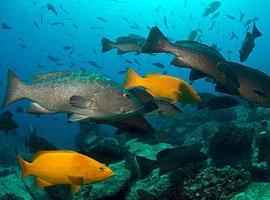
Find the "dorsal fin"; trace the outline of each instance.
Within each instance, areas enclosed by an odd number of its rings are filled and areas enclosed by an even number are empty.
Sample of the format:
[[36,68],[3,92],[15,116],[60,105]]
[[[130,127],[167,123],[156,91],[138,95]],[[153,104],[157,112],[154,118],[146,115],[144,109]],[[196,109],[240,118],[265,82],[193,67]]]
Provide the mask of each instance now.
[[60,75],[64,75],[62,74],[66,75],[69,73],[65,71],[56,71],[54,72],[42,72],[36,75],[32,78],[32,81],[37,81],[44,78],[47,78]]
[[157,159],[160,159],[167,155],[167,154],[173,150],[174,149],[165,149],[163,150],[157,153],[159,154],[156,155]]
[[33,156],[32,161],[33,161],[43,155],[50,153],[77,153],[77,152],[70,150],[56,150],[50,151],[52,150],[48,151],[43,150],[39,151]]

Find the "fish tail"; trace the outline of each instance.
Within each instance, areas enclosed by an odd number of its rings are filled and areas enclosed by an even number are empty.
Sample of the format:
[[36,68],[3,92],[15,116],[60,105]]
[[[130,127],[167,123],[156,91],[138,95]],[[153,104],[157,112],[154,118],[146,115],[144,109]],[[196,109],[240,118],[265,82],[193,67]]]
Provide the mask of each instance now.
[[142,178],[143,178],[150,174],[152,170],[156,168],[157,167],[156,164],[157,161],[148,159],[144,157],[138,156],[136,156],[136,160],[138,164],[138,165],[140,168]]
[[255,38],[260,37],[262,34],[258,29],[256,26],[255,22],[253,26],[253,33],[251,34],[253,34]]
[[24,85],[21,81],[16,75],[15,73],[10,70],[8,70],[8,80],[6,92],[5,98],[3,103],[2,108],[4,108],[8,106],[10,104],[14,102],[23,98],[22,93],[23,95]]
[[104,37],[102,39],[102,52],[106,52],[109,51],[114,48],[113,46],[113,42],[110,40]]
[[20,164],[22,172],[22,179],[23,179],[29,175],[30,175],[30,169],[29,171],[31,163],[29,163],[19,156],[17,156],[17,158]]
[[142,48],[142,52],[145,53],[155,53],[166,52],[165,48],[168,43],[168,41],[164,34],[163,34],[157,26],[156,26],[152,28],[151,29],[148,36],[146,41],[143,47]]
[[138,75],[134,70],[130,68],[130,70],[129,68],[126,74],[126,79],[124,84],[124,88],[129,88],[139,86],[144,86],[142,85],[141,84],[141,83],[143,79],[143,78]]

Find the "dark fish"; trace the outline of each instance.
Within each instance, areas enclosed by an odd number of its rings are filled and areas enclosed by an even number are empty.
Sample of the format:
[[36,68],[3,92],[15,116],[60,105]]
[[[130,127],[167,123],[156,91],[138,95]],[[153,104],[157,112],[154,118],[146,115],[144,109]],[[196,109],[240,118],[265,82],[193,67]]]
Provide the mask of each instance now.
[[125,22],[130,23],[127,17],[123,17],[121,18],[125,20],[123,21],[127,21]]
[[242,11],[243,10],[239,9],[239,16],[240,14],[239,19],[239,21],[241,24],[245,15]]
[[150,116],[167,117],[172,117],[177,116],[183,113],[182,112],[176,105],[170,103],[169,101],[161,99],[155,99],[155,103],[158,105],[158,109],[148,113],[146,114]]
[[239,38],[235,33],[233,30],[231,33],[231,35],[229,39],[229,41],[232,41],[234,39],[238,40]]
[[238,105],[239,103],[235,98],[228,96],[218,96],[212,95],[214,96],[209,99],[204,99],[203,100],[204,96],[201,96],[202,101],[198,104],[198,109],[202,109],[209,108],[210,110],[214,110],[228,108],[233,107]]
[[169,26],[168,25],[166,16],[164,16],[163,20],[164,18],[164,23],[167,29],[168,28],[169,30]]
[[24,49],[27,48],[27,45],[26,45],[22,43],[21,42],[20,47]]
[[214,20],[208,30],[211,31],[213,30],[216,23],[216,20]]
[[48,10],[52,12],[57,16],[58,13],[53,5],[49,3],[46,4],[48,5],[46,5]]
[[145,41],[145,38],[142,37],[137,35],[127,35],[129,36],[124,36],[117,38],[115,42],[112,41],[106,38],[102,38],[102,52],[106,52],[111,50],[112,49],[116,48],[117,50],[117,54],[122,54],[130,52],[133,52],[140,53],[142,47]]
[[11,26],[7,24],[2,22],[1,25],[2,29],[5,30],[11,30],[13,28]]
[[88,61],[86,62],[96,68],[104,68],[96,63],[97,62],[92,61]]
[[14,131],[19,127],[17,123],[13,118],[13,114],[11,112],[7,111],[6,111],[0,114],[0,131],[2,131],[6,134],[8,134],[12,132],[13,131]]
[[141,29],[137,23],[135,23],[131,25],[130,24],[130,28],[137,30],[140,30]]
[[63,46],[62,49],[68,51],[76,48],[73,46],[65,45],[67,46]]
[[33,21],[34,26],[38,29],[40,29],[40,27],[37,22],[38,21],[34,20]]
[[105,22],[106,22],[108,21],[104,18],[99,16],[95,18],[99,19],[98,20]]
[[163,175],[169,172],[175,171],[176,170],[180,168],[191,167],[195,165],[204,163],[207,159],[207,156],[203,153],[190,147],[178,147],[171,149],[167,149],[160,151],[157,155],[157,160],[150,160],[146,158],[138,156],[136,158],[138,164],[140,168],[142,177],[143,178],[150,174],[151,171],[156,168],[160,168],[159,173],[159,175]]
[[211,20],[216,19],[220,14],[220,12],[216,12],[211,18]]
[[74,52],[75,52],[75,48],[73,49],[69,52],[68,56],[70,59],[74,59],[71,57]]
[[136,64],[140,66],[141,65],[139,61],[135,58],[133,59]]
[[225,15],[228,19],[235,20],[235,17],[229,14],[225,14]]
[[55,22],[51,24],[51,26],[55,26],[60,25],[64,27],[66,26],[61,22]]
[[17,106],[15,112],[18,113],[24,113],[24,108],[21,106]]
[[96,55],[98,55],[96,50],[94,49],[92,49],[92,52]]
[[252,33],[248,32],[247,33],[245,38],[242,44],[240,51],[239,50],[240,56],[240,61],[242,62],[246,61],[248,57],[252,51],[255,46],[255,39],[261,36],[262,34],[257,28],[254,22],[253,27],[253,29]]
[[164,70],[165,66],[161,63],[157,62],[152,62],[153,65],[159,68],[163,68]]
[[235,95],[239,96],[247,101],[253,105],[263,106],[266,107],[270,107],[270,92],[269,88],[270,82],[270,77],[266,74],[260,71],[241,64],[232,62],[228,62],[228,63],[235,71],[239,81],[240,85],[240,86],[236,91],[232,93],[231,91],[226,88],[226,85],[216,85],[216,91]]
[[74,28],[78,31],[79,31],[79,27],[75,24],[74,23],[72,24]]
[[60,59],[56,57],[49,55],[47,57],[50,61],[55,62],[55,63],[60,61]]
[[221,2],[219,1],[214,1],[210,3],[209,3],[207,7],[205,9],[203,13],[203,17],[207,17],[209,15],[213,13],[221,6]]
[[164,34],[160,31],[158,27],[153,27],[150,32],[146,41],[142,49],[142,53],[170,53],[176,56],[175,57],[171,64],[180,67],[191,68],[190,80],[196,80],[200,78],[207,77],[211,77],[217,82],[230,86],[234,88],[239,86],[237,78],[232,68],[226,64],[226,60],[224,58],[219,52],[212,48],[206,45],[197,42],[191,41],[179,41],[174,44],[168,41]]
[[29,127],[29,137],[26,136],[25,139],[25,148],[27,148],[28,149],[30,153],[35,153],[39,151],[50,150],[57,150],[57,148],[50,142],[46,139],[37,135],[37,132],[35,128]]
[[245,24],[245,26],[246,26],[250,25],[253,21],[253,19],[248,19]]

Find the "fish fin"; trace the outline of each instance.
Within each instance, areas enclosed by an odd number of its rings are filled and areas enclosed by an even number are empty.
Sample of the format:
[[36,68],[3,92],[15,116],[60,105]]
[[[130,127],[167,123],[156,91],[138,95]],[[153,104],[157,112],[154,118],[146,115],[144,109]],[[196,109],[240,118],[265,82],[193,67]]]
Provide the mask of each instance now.
[[205,74],[200,71],[195,69],[191,69],[191,71],[189,75],[189,80],[192,81],[200,79],[206,76]]
[[163,150],[159,152],[158,152],[156,157],[158,158],[156,159],[160,159],[167,155],[167,154],[173,150],[174,149],[165,149]]
[[41,150],[37,152],[36,152],[34,156],[32,158],[33,161],[40,157],[40,156],[44,155],[48,153],[52,154],[53,153],[77,153],[77,152],[70,150],[47,150],[49,151],[45,150]]
[[262,37],[262,33],[257,29],[255,22],[254,22],[253,26],[253,30],[252,35],[256,38],[260,37],[261,35]]
[[217,67],[219,72],[222,73],[223,73],[227,80],[227,86],[230,87],[234,88],[238,88],[240,87],[240,83],[239,82],[238,77],[234,69],[232,69],[232,67],[228,64],[223,62],[219,62],[221,63],[218,63]]
[[[181,100],[181,98],[182,92],[178,90],[174,90],[173,93],[177,98],[172,100],[171,103],[171,104],[175,104],[179,101],[177,100]],[[182,83],[180,86],[181,88]]]
[[172,65],[183,68],[189,68],[187,64],[178,57],[176,57],[169,63]]
[[144,178],[150,174],[153,169],[157,168],[156,164],[157,162],[158,161],[148,159],[144,157],[138,156],[136,156],[136,159],[141,172],[142,178]]
[[24,85],[14,72],[10,70],[8,70],[8,80],[6,92],[5,98],[2,107],[4,108],[8,106],[10,104],[23,98],[25,97],[23,96],[25,88]]
[[29,175],[30,175],[30,170],[29,170],[31,163],[30,163],[26,161],[22,158],[19,156],[17,156],[17,158],[20,164],[22,172],[22,179],[23,179]]
[[79,121],[88,119],[90,117],[78,114],[75,114],[75,113],[71,115],[70,116],[68,120],[71,122]]
[[75,185],[73,184],[69,187],[71,187],[70,190],[71,188],[71,193],[75,193],[79,191],[80,190],[80,186],[79,185]]
[[79,176],[67,176],[69,181],[73,184],[79,186],[79,185],[83,185],[84,183],[83,177]]
[[266,97],[266,94],[264,92],[254,89],[253,92],[259,96],[264,97]]
[[153,26],[155,27],[152,27],[146,40],[141,50],[141,52],[146,53],[157,53],[164,52],[164,48],[168,42],[167,38],[165,36],[160,30],[157,26]]
[[45,108],[44,109],[41,105],[37,104],[39,103],[31,102],[28,108],[27,113],[34,114],[49,114],[56,113],[51,111],[50,111]]
[[112,46],[113,42],[112,41],[104,37],[102,39],[102,52],[106,52],[109,51],[115,47]]
[[141,84],[141,83],[143,79],[143,78],[140,77],[133,69],[129,68],[126,74],[126,79],[124,84],[124,88],[127,88],[139,86],[143,86],[143,84]]
[[46,181],[39,177],[36,177],[35,182],[35,186],[41,188],[48,187],[54,185],[53,183],[50,183]]
[[70,105],[73,107],[84,109],[89,107],[89,100],[84,97],[80,96],[72,96],[69,101]]

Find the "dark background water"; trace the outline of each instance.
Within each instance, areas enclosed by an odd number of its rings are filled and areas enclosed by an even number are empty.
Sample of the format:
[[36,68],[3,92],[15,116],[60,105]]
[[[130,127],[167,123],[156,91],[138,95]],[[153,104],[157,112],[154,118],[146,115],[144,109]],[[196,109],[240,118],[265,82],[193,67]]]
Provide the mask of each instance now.
[[[184,5],[184,0],[105,0],[59,0],[55,1],[35,0],[0,0],[0,21],[9,24],[13,28],[9,31],[0,29],[0,83],[0,95],[1,101],[5,94],[7,68],[14,70],[18,76],[27,81],[35,74],[43,71],[62,70],[80,70],[80,66],[91,72],[103,73],[119,83],[123,83],[124,77],[116,72],[130,66],[142,75],[146,73],[155,72],[161,73],[164,71],[153,66],[151,62],[162,62],[166,67],[166,71],[170,74],[188,80],[188,69],[181,69],[168,65],[173,56],[162,54],[151,56],[143,54],[136,56],[132,53],[118,56],[114,50],[104,54],[101,53],[101,40],[103,36],[113,39],[131,33],[147,36],[148,32],[147,26],[158,25],[169,38],[180,40],[186,39],[190,31],[199,28],[203,31],[202,42],[209,45],[216,43],[225,57],[235,61],[239,61],[238,52],[245,35],[246,28],[243,24],[250,18],[258,17],[257,26],[263,34],[256,42],[256,46],[246,63],[269,74],[269,50],[270,42],[269,15],[268,10],[270,3],[266,0],[257,1],[253,0],[224,0],[218,11],[222,13],[216,20],[216,24],[213,31],[209,31],[212,21],[209,17],[203,19],[202,14],[205,7],[210,1],[187,0],[186,9]],[[38,118],[24,113],[15,115],[20,127],[18,131],[20,135],[25,135],[30,124],[37,128],[39,133],[55,143],[58,147],[69,148],[73,146],[73,139],[78,131],[78,123],[68,124],[65,115],[45,115]],[[192,86],[198,91],[213,91],[212,85],[202,81],[197,81]],[[76,50],[72,55],[72,60],[68,56],[68,52],[61,49],[65,45],[74,46]],[[62,66],[57,66],[47,58],[47,54],[61,59]],[[58,12],[57,16],[45,8],[47,3],[53,4]],[[28,101],[21,101],[7,108],[12,111],[19,105],[27,106]],[[86,63],[89,59],[104,67],[101,69],[97,69]],[[141,65],[125,63],[125,59],[133,61],[133,57],[138,59]],[[234,31],[240,39],[229,41],[229,34]],[[246,14],[241,25],[239,21],[239,8]],[[129,26],[135,23],[139,25],[140,30],[134,30]],[[55,22],[62,22],[66,27],[50,25]],[[228,19],[224,14],[229,14],[235,16],[235,20]],[[67,67],[72,62],[79,66],[72,69]],[[33,20],[37,21],[40,27],[38,30],[34,25]],[[164,15],[167,19],[168,27],[164,25]],[[106,22],[98,20],[99,16],[105,18]],[[90,27],[102,27],[98,30],[94,30]],[[234,51],[232,55],[227,54],[228,50]],[[19,47],[23,43],[27,48]],[[42,70],[38,65],[46,66]],[[23,38],[24,42],[20,42],[19,37]],[[73,24],[79,26],[77,31]],[[98,54],[93,53],[93,48]],[[249,28],[252,29],[252,23]],[[129,23],[124,18],[128,19]]]

